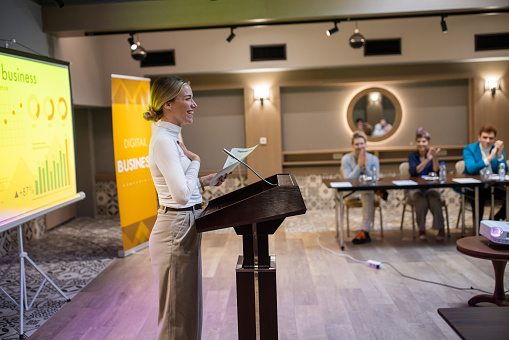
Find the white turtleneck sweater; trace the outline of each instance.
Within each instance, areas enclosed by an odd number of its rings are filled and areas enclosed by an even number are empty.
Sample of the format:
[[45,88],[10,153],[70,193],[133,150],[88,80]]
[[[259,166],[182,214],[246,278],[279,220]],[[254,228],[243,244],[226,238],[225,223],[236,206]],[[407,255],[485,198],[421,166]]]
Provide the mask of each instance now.
[[189,207],[202,202],[202,197],[200,193],[200,185],[198,177],[200,162],[196,161],[190,161],[177,143],[182,128],[169,122],[160,121],[156,123],[157,128],[151,138],[149,149],[149,165],[152,177],[157,191],[160,204],[168,207],[179,208]]

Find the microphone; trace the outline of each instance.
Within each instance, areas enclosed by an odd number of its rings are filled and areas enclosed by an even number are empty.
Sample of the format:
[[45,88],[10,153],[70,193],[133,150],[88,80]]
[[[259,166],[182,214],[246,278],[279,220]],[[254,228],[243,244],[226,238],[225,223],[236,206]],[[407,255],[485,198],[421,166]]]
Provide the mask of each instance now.
[[223,149],[223,152],[234,159],[243,164],[247,167],[254,173],[262,180],[268,184],[273,186],[277,186],[277,184],[274,184],[269,182],[263,178],[254,170],[247,164],[241,160],[239,159],[226,149]]

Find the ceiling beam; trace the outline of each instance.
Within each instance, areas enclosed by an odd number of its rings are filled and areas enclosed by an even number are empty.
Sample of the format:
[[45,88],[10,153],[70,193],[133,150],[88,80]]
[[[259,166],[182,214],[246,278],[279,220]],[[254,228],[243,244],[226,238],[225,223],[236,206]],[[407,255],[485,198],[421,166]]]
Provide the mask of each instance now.
[[316,0],[312,1],[304,0],[221,0],[215,1],[193,0],[173,0],[171,1],[141,1],[69,6],[61,8],[49,7],[42,7],[43,31],[56,36],[77,36],[90,35],[151,32],[177,30],[205,29],[267,25],[297,24],[351,20],[355,21],[365,20],[390,19],[447,15],[457,15],[507,12],[509,8],[509,0],[450,0],[417,2],[404,0],[366,0],[348,1]]

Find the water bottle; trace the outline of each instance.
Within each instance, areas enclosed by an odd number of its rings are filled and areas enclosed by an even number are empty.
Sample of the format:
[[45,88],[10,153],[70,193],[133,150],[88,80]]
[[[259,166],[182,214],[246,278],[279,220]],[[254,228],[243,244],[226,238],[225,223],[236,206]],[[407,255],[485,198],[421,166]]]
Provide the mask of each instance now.
[[446,181],[447,176],[447,172],[446,167],[444,162],[441,162],[439,168],[439,182],[441,183],[445,183]]
[[505,162],[504,164],[503,162],[499,164],[499,171],[498,169],[499,179],[501,181],[505,181],[506,170],[505,167]]
[[486,180],[490,180],[492,176],[493,172],[492,173],[491,165],[490,165],[485,168],[485,170],[484,175]]
[[359,184],[364,183],[366,182],[366,178],[365,169],[366,168],[362,167],[361,168],[359,176],[358,181]]
[[371,169],[372,175],[372,181],[374,182],[378,181],[378,177],[377,168],[376,164],[373,164]]

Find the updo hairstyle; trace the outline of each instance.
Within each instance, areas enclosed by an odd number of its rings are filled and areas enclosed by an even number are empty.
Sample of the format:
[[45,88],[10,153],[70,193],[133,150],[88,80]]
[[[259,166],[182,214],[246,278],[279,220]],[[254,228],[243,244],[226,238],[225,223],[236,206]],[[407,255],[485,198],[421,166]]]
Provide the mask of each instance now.
[[184,85],[188,84],[188,82],[178,77],[160,77],[152,84],[150,94],[150,101],[151,103],[147,111],[143,113],[144,120],[157,122],[162,119],[163,113],[163,105],[166,103],[174,100],[180,92]]
[[430,136],[429,132],[424,129],[423,127],[419,127],[416,132],[416,140],[420,138],[424,138],[428,140],[428,143],[430,140]]

